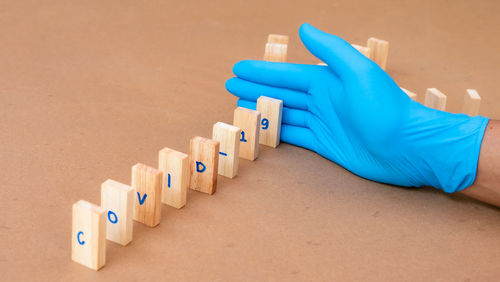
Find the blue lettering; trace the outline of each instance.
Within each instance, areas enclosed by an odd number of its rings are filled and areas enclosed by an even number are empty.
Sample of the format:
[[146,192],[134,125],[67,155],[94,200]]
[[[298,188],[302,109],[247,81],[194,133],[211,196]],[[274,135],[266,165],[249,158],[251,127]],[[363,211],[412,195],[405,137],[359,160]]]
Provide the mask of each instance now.
[[[111,223],[116,224],[118,220],[117,215],[112,211],[108,211],[108,219]],[[113,217],[114,219],[111,218]]]
[[83,233],[82,231],[79,231],[77,235],[77,240],[80,245],[84,245],[85,243],[85,241],[80,240],[80,236],[84,234]]
[[144,197],[143,195],[142,200],[138,191],[137,193],[140,206],[141,205],[145,202],[147,195],[148,194],[144,194]]
[[167,185],[169,189],[171,186],[171,175],[169,172],[168,174]]
[[219,154],[223,156],[227,156],[227,153],[219,152]]
[[262,129],[264,130],[268,129],[269,125],[269,120],[267,118],[263,118],[265,119],[262,119],[261,123],[262,125]]
[[196,168],[197,172],[201,173],[205,171],[206,169],[206,167],[202,162],[196,161]]
[[246,142],[249,141],[245,139],[245,132],[243,131],[241,131],[241,137],[240,141],[242,142]]

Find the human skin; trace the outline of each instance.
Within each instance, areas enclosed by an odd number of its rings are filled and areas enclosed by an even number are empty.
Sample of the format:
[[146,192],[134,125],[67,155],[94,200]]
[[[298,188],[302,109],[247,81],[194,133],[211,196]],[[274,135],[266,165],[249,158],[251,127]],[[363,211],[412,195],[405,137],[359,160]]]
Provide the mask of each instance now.
[[475,199],[500,207],[500,120],[490,120],[484,135],[481,147],[479,159],[476,179],[470,187],[464,189],[460,193]]

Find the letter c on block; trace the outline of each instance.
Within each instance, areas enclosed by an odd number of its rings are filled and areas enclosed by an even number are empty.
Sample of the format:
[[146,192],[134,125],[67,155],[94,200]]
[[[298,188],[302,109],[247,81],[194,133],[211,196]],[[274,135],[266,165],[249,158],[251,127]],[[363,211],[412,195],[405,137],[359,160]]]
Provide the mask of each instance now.
[[205,171],[206,169],[206,167],[202,162],[196,161],[196,168],[197,172],[201,173]]
[[85,241],[80,240],[80,236],[84,234],[82,231],[79,231],[77,235],[77,240],[80,245],[84,245],[85,243]]

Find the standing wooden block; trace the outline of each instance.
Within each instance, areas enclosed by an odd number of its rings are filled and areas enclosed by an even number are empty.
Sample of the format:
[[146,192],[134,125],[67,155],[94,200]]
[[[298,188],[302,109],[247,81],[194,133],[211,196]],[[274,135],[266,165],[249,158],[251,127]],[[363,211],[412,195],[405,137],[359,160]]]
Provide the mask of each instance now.
[[235,109],[234,114],[233,125],[241,129],[240,144],[240,150],[239,157],[249,160],[254,160],[258,157],[259,131],[259,127],[261,118],[261,114],[257,111],[252,110],[240,107]]
[[241,129],[235,126],[220,122],[217,122],[213,127],[213,134],[212,139],[220,142],[218,168],[218,174],[231,178],[233,178],[237,175],[238,171],[239,161],[239,155],[240,141]]
[[288,44],[289,38],[287,35],[269,34],[267,43],[275,43],[284,44]]
[[161,219],[161,191],[163,176],[162,172],[154,168],[138,163],[132,167],[132,186],[136,192],[136,198],[134,208],[134,220],[138,221],[147,225],[153,227],[159,224]]
[[163,180],[162,201],[163,203],[179,209],[186,205],[187,189],[189,182],[189,159],[188,155],[168,148],[165,148],[159,151],[159,169],[163,174]]
[[475,89],[467,89],[464,97],[464,101],[463,108],[462,112],[470,116],[474,116],[478,115],[481,101],[481,99],[478,93]]
[[409,96],[411,99],[416,100],[417,96],[418,95],[414,93],[402,87],[401,86],[401,91],[402,89],[404,93],[405,91],[405,95],[406,93],[408,97]]
[[361,53],[367,57],[367,58],[371,58],[371,49],[367,47],[358,45],[357,44],[353,44],[351,45]]
[[210,195],[216,192],[218,168],[219,141],[214,140],[197,136],[190,140],[190,171],[191,175],[190,182],[190,188],[194,190],[210,194]]
[[265,61],[276,62],[286,62],[287,60],[287,44],[273,43],[267,43],[265,49],[264,59]]
[[446,107],[446,104],[447,96],[435,88],[428,88],[426,92],[425,100],[424,105],[431,108],[443,111],[445,111]]
[[98,270],[105,264],[106,242],[106,210],[98,206],[83,200],[81,200],[72,205],[72,260],[88,267],[94,270]]
[[282,100],[275,99],[264,96],[262,96],[257,99],[257,111],[261,113],[260,130],[259,143],[265,145],[275,148],[279,145],[280,141],[280,136],[282,116],[283,102]]
[[389,48],[389,42],[379,39],[372,37],[368,39],[367,43],[367,47],[371,50],[371,54],[370,58],[376,63],[384,70],[386,69],[387,60]]
[[133,231],[133,217],[134,189],[129,186],[113,180],[109,179],[101,184],[101,207],[106,210],[107,232],[106,238],[111,241],[118,243],[124,246],[132,241]]

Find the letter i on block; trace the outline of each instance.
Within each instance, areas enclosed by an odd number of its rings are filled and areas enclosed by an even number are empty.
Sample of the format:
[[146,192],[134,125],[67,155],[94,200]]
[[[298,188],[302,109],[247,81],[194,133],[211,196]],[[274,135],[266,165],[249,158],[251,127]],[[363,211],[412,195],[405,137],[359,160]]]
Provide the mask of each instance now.
[[133,214],[135,194],[133,188],[129,186],[113,180],[109,179],[101,184],[101,207],[106,209],[107,229],[107,233],[106,238],[111,241],[118,243],[124,246],[132,241],[133,231]]
[[214,140],[197,136],[190,140],[190,188],[194,190],[210,194],[210,195],[216,192],[218,168],[219,142]]
[[240,128],[221,122],[217,122],[213,127],[213,140],[220,141],[219,155],[218,174],[231,178],[233,178],[238,174],[240,140],[241,130]]
[[163,148],[159,153],[159,170],[163,172],[163,179],[162,202],[163,203],[179,209],[186,205],[187,192],[187,188],[189,184],[189,159],[188,155],[168,148]]
[[368,39],[367,43],[367,47],[371,50],[371,54],[370,58],[376,63],[384,70],[386,69],[388,55],[389,49],[389,43],[390,42],[379,39],[372,37]]
[[252,161],[256,159],[258,155],[259,134],[259,127],[261,120],[261,116],[260,112],[240,107],[235,109],[234,114],[233,125],[241,129],[240,144],[240,150],[239,157]]
[[136,198],[134,208],[134,220],[138,221],[147,225],[148,226],[153,227],[159,224],[161,219],[161,192],[163,176],[162,172],[154,168],[138,163],[132,167],[132,186],[136,192]]
[[257,111],[261,113],[260,132],[259,143],[265,145],[275,148],[279,145],[280,141],[280,136],[282,116],[283,101],[263,96],[262,96],[257,99]]
[[105,263],[106,241],[106,210],[98,206],[83,200],[81,200],[72,205],[72,260],[90,268],[94,270],[100,269]]
[[426,92],[425,98],[424,105],[431,108],[443,111],[445,111],[446,107],[447,96],[435,88],[428,88]]

